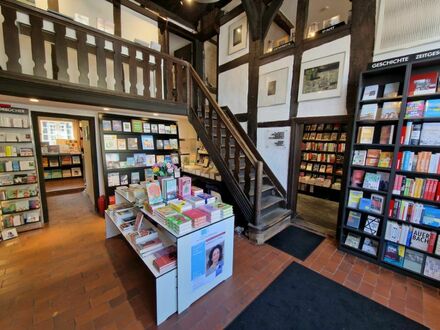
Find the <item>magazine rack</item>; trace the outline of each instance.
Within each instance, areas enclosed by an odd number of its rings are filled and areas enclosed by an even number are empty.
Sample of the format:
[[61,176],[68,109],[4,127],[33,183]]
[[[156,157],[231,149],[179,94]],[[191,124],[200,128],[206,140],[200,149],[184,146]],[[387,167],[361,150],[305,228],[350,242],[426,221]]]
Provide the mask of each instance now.
[[[157,326],[174,313],[182,313],[195,301],[200,298],[223,281],[232,276],[233,269],[233,251],[234,215],[178,235],[172,230],[159,218],[142,209],[147,223],[158,232],[159,236],[165,245],[177,245],[177,267],[160,273],[153,265],[154,258],[153,254],[142,257],[134,245],[128,237],[128,233],[122,232],[116,219],[111,216],[110,212],[106,211],[105,219],[106,225],[106,239],[122,234],[144,263],[155,278],[156,288],[156,310]],[[222,246],[222,251],[220,267],[213,271],[207,267],[206,261],[212,249],[218,245]],[[117,204],[125,202],[134,203],[116,190],[115,195]]]

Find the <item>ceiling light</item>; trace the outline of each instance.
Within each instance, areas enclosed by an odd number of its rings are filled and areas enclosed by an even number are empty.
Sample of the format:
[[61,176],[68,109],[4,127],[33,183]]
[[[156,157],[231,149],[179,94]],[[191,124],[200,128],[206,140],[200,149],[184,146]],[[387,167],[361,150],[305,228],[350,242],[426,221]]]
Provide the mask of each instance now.
[[109,111],[111,109],[107,107],[104,107],[103,110],[105,111]]
[[35,98],[30,98],[29,101],[32,102],[36,103],[40,101],[39,100]]
[[159,114],[157,113],[152,114],[155,116],[159,116]]

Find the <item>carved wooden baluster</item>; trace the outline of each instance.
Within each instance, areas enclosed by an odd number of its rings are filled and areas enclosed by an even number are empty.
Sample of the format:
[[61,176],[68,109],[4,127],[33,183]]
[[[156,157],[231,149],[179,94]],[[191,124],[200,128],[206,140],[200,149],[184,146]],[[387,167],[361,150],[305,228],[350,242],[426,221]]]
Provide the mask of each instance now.
[[206,98],[202,93],[201,99],[200,97],[200,102],[199,113],[201,113],[201,117],[203,125],[207,126],[206,125],[205,121],[206,117]]
[[219,114],[215,114],[217,115],[216,126],[217,124],[217,133],[216,131],[217,139],[217,144],[221,149],[222,141],[221,130],[222,126],[222,122],[218,115]]
[[79,73],[79,83],[81,84],[90,85],[88,74],[89,74],[89,62],[87,46],[86,42],[87,40],[87,34],[83,31],[76,30],[77,44],[77,58]]
[[1,6],[1,11],[4,18],[3,27],[3,36],[5,48],[5,52],[9,60],[6,63],[6,70],[21,73],[22,69],[19,61],[20,57],[19,34],[18,29],[15,23],[16,19],[16,13],[15,9],[9,8],[5,6]]
[[176,67],[176,75],[175,73],[176,79],[176,86],[177,98],[177,102],[182,103],[180,102],[185,102],[184,97],[184,88],[183,83],[184,79],[183,72],[183,68],[181,64],[177,63],[175,67]]
[[151,67],[150,69],[149,53],[145,51],[143,51],[143,73],[144,95],[146,98],[150,98],[151,97],[150,88],[150,73]]
[[225,146],[225,155],[224,159],[229,169],[230,165],[230,133],[228,129],[226,129]]
[[122,45],[120,41],[113,41],[114,56],[113,60],[114,68],[115,90],[116,91],[120,92],[124,92],[124,83],[123,85],[124,78],[123,73],[122,52]]
[[129,51],[129,74],[130,90],[130,94],[135,95],[137,95],[137,67],[136,52],[136,48],[130,46]]
[[33,69],[34,75],[46,78],[47,74],[45,67],[44,68],[45,62],[45,54],[43,34],[42,32],[43,20],[39,17],[34,16],[30,14],[31,34],[31,40],[32,58],[35,64]]
[[244,192],[247,197],[249,197],[250,193],[251,179],[250,173],[251,165],[251,163],[247,156],[245,159],[244,180],[245,178],[244,191]]
[[162,76],[162,67],[161,62],[162,64],[162,60],[159,56],[155,56],[155,62],[156,82],[156,92],[155,96],[157,99],[161,99],[163,98],[162,93],[162,83],[163,85]]
[[107,88],[107,84],[106,79],[107,75],[106,62],[106,58],[104,46],[105,46],[105,41],[104,39],[97,36],[95,36],[96,50],[97,76],[98,74],[98,87],[105,88]]
[[234,139],[235,150],[234,161],[235,162],[234,167],[234,176],[237,181],[239,181],[240,163],[240,154],[241,154],[237,141]]
[[54,22],[55,38],[55,46],[56,74],[54,74],[57,80],[69,81],[68,70],[67,44],[66,39],[66,26]]
[[213,131],[214,133],[213,126],[213,114],[214,110],[210,103],[209,106],[209,135],[212,141],[214,142],[213,139]]
[[167,91],[166,92],[166,99],[170,101],[172,101],[174,100],[173,91],[174,84],[173,83],[173,62],[169,59],[167,60],[166,61],[166,87]]
[[262,186],[263,166],[263,162],[261,161],[257,161],[255,171],[254,195],[254,225],[259,225],[260,221],[261,209],[261,204]]

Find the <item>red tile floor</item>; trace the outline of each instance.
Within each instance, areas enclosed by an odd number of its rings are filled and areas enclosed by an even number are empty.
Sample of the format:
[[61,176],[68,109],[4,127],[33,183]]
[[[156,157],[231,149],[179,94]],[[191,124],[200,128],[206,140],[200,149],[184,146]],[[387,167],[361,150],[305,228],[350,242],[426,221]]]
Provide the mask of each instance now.
[[[153,297],[154,293],[153,278],[123,240],[117,237],[105,241],[103,219],[95,215],[80,192],[76,194],[49,197],[51,223],[45,229],[23,234],[17,239],[0,243],[0,329],[155,329]],[[373,265],[336,250],[335,241],[326,239],[304,263],[268,245],[256,246],[243,238],[235,237],[234,275],[207,295],[196,302],[186,311],[180,315],[174,315],[162,324],[158,329],[220,329],[228,324],[292,262],[298,262],[340,283],[432,328],[440,328],[440,295],[439,290]]]

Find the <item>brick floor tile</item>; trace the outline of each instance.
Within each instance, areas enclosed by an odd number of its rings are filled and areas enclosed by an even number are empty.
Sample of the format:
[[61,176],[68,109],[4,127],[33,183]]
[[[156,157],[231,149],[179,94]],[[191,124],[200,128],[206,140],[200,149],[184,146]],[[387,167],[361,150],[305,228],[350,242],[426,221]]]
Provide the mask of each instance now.
[[371,297],[374,291],[374,286],[371,285],[371,284],[364,282],[362,282],[359,287],[357,291],[361,294],[369,298]]

